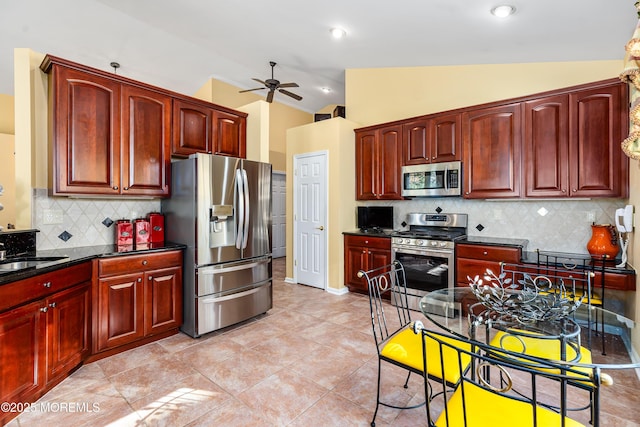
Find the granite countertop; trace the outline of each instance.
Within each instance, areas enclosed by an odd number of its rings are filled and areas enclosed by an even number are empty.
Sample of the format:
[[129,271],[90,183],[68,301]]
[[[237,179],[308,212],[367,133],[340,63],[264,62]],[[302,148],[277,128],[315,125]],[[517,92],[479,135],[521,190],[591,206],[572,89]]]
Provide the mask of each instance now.
[[37,251],[35,255],[29,256],[42,257],[63,257],[68,258],[62,261],[14,271],[9,270],[5,271],[0,271],[0,285],[1,285],[28,278],[40,274],[71,266],[97,258],[101,258],[158,252],[162,252],[172,250],[180,250],[186,248],[185,245],[169,242],[155,243],[137,247],[133,246],[120,247],[116,245],[108,245],[68,248]]
[[359,230],[345,231],[344,230],[343,235],[352,235],[372,237],[389,238],[390,238],[393,233],[396,231],[392,230],[384,230],[380,232],[364,232],[358,229]]
[[464,238],[456,241],[456,243],[465,243],[482,245],[497,246],[503,246],[520,247],[524,252],[528,244],[528,239],[523,239],[503,238],[493,237],[468,236]]

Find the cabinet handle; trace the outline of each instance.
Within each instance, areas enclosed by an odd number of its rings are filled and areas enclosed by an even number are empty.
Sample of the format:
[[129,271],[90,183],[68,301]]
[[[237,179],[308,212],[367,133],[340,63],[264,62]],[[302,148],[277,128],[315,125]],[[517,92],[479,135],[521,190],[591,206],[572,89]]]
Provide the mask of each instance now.
[[365,242],[365,244],[368,244],[369,243],[367,239]]
[[485,251],[484,250],[483,255],[487,255],[488,253],[489,252]]
[[148,263],[148,261],[147,260],[143,260],[142,263],[142,265],[147,265]]
[[48,311],[48,307],[45,306],[45,307],[40,308],[40,311],[44,313],[46,313]]
[[432,160],[435,160],[436,159],[435,155],[433,158],[432,156]]
[[54,302],[52,303],[51,304],[50,302],[49,307],[54,308],[56,307],[56,303]]
[[154,280],[153,279],[153,276],[149,276],[148,279],[150,281]]
[[578,189],[573,188],[572,191],[573,192],[575,193],[577,190]]
[[467,191],[467,192],[464,193],[467,195],[471,194]]
[[43,287],[48,288],[52,287],[51,286],[51,282],[45,282],[44,284],[43,282]]
[[139,278],[138,277],[137,282],[141,282],[142,280],[143,279]]
[[112,186],[113,190],[117,190],[120,188],[117,186],[113,186],[113,188]]
[[566,193],[566,190],[564,189],[561,190],[562,193]]
[[124,187],[123,190],[127,191],[128,189],[129,191],[129,187]]

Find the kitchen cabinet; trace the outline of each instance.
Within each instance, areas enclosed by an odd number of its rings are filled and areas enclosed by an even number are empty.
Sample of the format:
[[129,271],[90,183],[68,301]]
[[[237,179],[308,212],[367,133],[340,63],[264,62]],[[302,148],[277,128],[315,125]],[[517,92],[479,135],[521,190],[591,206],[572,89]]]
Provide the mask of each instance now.
[[[0,401],[25,403],[34,401],[80,364],[89,353],[90,347],[90,302],[88,298],[91,280],[91,262],[87,262],[10,283],[0,286],[0,379]],[[12,418],[18,413],[0,413],[0,425]]]
[[461,115],[457,113],[430,116],[409,121],[403,124],[403,165],[414,165],[435,162],[447,162],[461,159]]
[[500,246],[476,244],[457,243],[455,247],[456,286],[469,286],[469,281],[468,277],[472,279],[477,275],[482,278],[487,268],[491,269],[495,274],[500,274],[500,262],[513,263],[520,263],[522,256],[522,247]]
[[401,200],[402,130],[402,125],[392,125],[379,128],[369,128],[356,130],[356,200]]
[[198,152],[211,153],[236,157],[246,158],[246,114],[225,109],[208,103],[191,101],[183,99],[173,99],[173,139],[172,154],[176,156],[188,156]]
[[55,195],[96,195],[169,196],[168,176],[170,165],[171,117],[171,98],[167,94],[130,83],[125,79],[114,76],[53,57],[47,56],[41,68],[49,73],[49,109],[52,146],[53,190]]
[[97,326],[95,330],[94,353],[129,344],[134,344],[144,338],[152,337],[165,332],[176,331],[182,322],[182,251],[169,251],[166,252],[124,256],[95,260],[98,277],[94,288],[96,304],[94,310],[94,317]]
[[620,141],[625,138],[628,99],[626,85],[620,82],[615,82],[562,94],[531,100],[524,103],[525,124],[524,151],[525,185],[525,197],[628,197],[628,161],[619,148]]
[[344,235],[344,241],[345,263],[345,285],[353,292],[368,293],[367,284],[365,278],[359,278],[356,274],[361,270],[367,271],[376,268],[392,263],[391,245],[391,239],[387,237],[375,237],[352,235]]
[[465,198],[491,198],[518,197],[520,193],[520,179],[521,133],[522,115],[519,102],[510,104],[481,108],[463,113],[462,118],[463,142],[463,173],[464,179],[463,189]]

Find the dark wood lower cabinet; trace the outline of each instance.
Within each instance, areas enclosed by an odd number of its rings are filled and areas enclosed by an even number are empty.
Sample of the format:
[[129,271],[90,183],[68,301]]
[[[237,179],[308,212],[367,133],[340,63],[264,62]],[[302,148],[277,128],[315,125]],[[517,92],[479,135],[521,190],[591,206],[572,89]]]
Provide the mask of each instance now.
[[357,273],[361,270],[366,271],[389,264],[392,262],[391,243],[391,239],[387,237],[374,237],[351,235],[344,235],[344,242],[345,264],[345,285],[353,292],[368,293],[367,282],[362,278],[358,278]]

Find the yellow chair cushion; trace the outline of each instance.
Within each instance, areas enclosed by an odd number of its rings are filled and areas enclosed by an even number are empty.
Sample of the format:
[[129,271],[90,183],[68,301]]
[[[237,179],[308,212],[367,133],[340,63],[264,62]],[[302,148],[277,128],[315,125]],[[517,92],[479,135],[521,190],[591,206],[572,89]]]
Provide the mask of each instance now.
[[[586,304],[589,302],[586,292],[581,291],[583,290],[576,289],[575,293],[574,300],[582,300],[583,303]],[[602,306],[603,302],[601,296],[596,293],[592,293],[590,300],[590,304],[593,306]],[[542,295],[546,295],[551,292],[543,292],[545,291],[539,293]],[[566,292],[564,297],[568,298],[568,292]]]
[[[561,415],[541,406],[536,406],[537,424],[534,424],[532,405],[528,403],[491,392],[473,383],[464,381],[464,411],[463,404],[462,386],[458,386],[448,402],[448,421],[443,409],[435,425],[439,427],[452,427],[456,426],[475,427],[488,427],[507,426],[511,427],[556,426],[561,426]],[[565,427],[583,426],[583,424],[565,416]],[[465,422],[465,411],[466,413],[466,425]]]
[[[388,359],[422,372],[424,371],[424,364],[422,354],[421,334],[415,334],[411,327],[406,327],[393,335],[384,343],[380,353],[381,357]],[[427,347],[426,352],[428,371],[429,376],[437,378],[443,378],[440,354],[439,342],[427,337]],[[459,380],[461,375],[458,363],[458,354],[453,348],[443,347],[442,352],[445,359],[445,367],[444,380],[451,384],[456,384]],[[470,352],[471,345],[460,341],[454,338],[438,334],[440,340]],[[470,356],[462,353],[461,358],[463,370],[470,364]]]
[[[517,335],[517,330],[511,335],[499,330],[489,344],[497,348],[502,348],[513,353],[523,353],[529,356],[552,361],[557,361],[561,360],[561,341],[557,339],[540,339],[528,336]],[[580,355],[578,358],[574,346],[566,345],[566,356],[565,360],[583,364],[592,364],[592,356],[590,350],[583,346],[580,346]],[[591,373],[592,369],[587,367],[571,367],[575,370],[587,373]],[[541,371],[554,372],[558,372],[559,370],[540,369]]]

